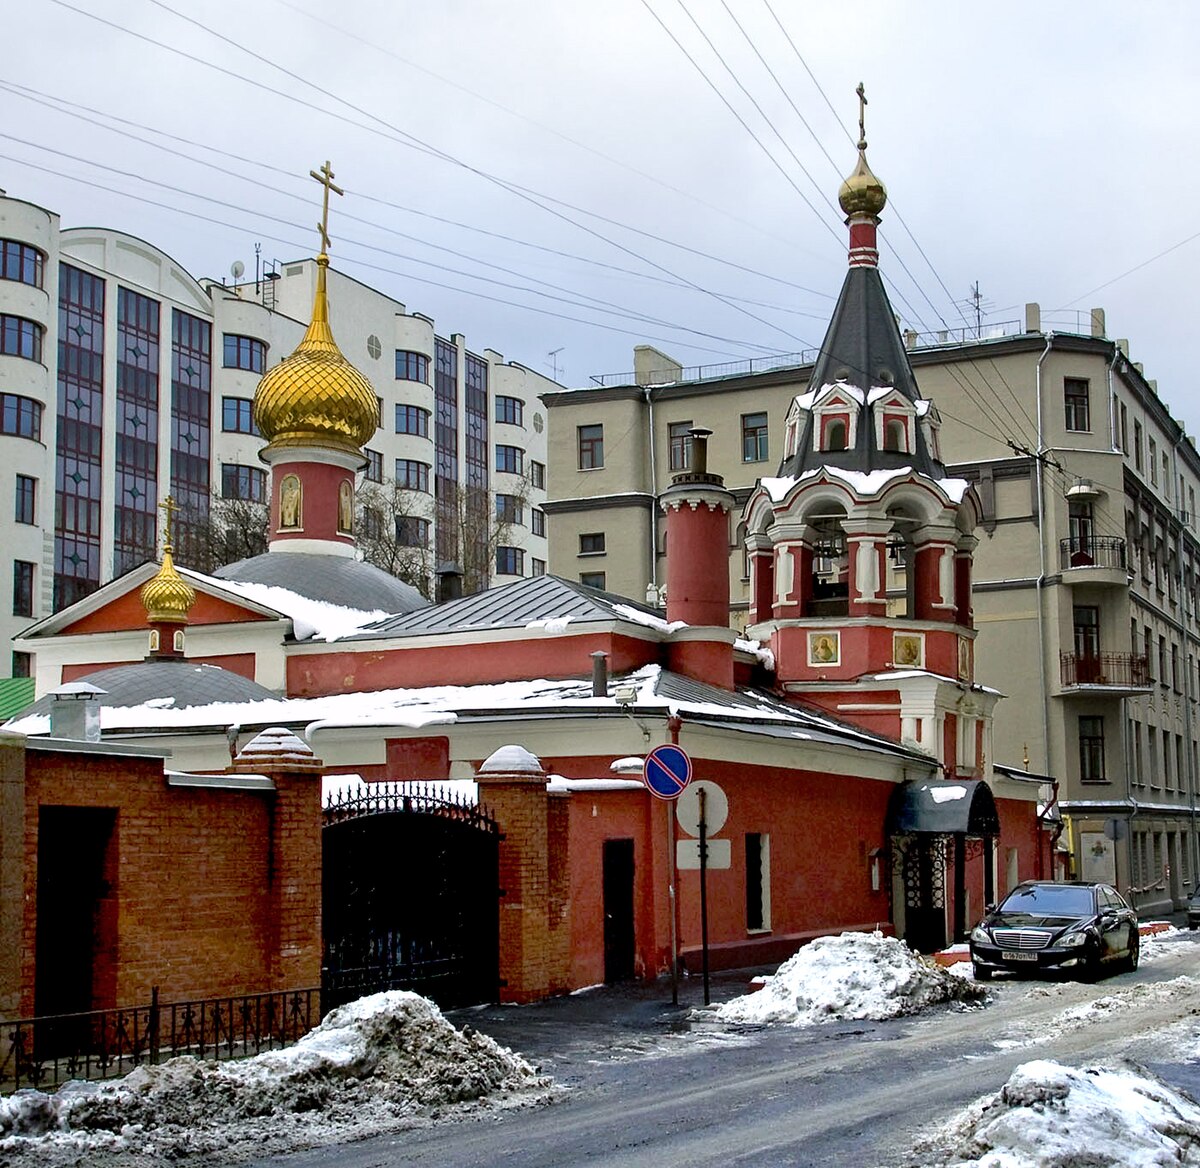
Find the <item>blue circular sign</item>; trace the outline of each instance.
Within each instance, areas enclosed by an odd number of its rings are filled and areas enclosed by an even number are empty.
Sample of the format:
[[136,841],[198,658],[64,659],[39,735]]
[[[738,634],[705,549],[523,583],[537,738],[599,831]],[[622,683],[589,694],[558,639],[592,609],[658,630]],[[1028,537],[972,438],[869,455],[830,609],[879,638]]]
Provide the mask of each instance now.
[[643,770],[644,783],[656,797],[666,800],[675,800],[687,786],[692,777],[692,761],[682,748],[672,745],[663,745],[654,749],[645,759]]

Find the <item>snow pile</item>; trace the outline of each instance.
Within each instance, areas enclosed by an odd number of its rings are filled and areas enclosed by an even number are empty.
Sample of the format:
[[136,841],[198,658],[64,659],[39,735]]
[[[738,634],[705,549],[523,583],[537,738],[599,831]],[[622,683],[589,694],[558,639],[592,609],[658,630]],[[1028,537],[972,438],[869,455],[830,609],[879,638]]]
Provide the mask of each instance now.
[[726,1002],[715,1011],[722,1021],[737,1023],[784,1023],[803,1025],[834,1019],[883,1019],[916,1013],[932,1005],[952,1000],[978,1000],[986,993],[973,982],[950,976],[946,971],[917,957],[901,940],[876,933],[849,933],[816,939],[789,958],[759,991]]
[[[938,1164],[953,1164],[955,1168],[1054,1168],[1085,1164],[1090,1168],[1158,1168],[1163,1165],[1200,1165],[1200,1107],[1142,1069],[1127,1065],[1116,1068],[1073,1068],[1043,1059],[1018,1066],[999,1093],[967,1107],[917,1150],[942,1156]],[[921,1164],[933,1165],[934,1161],[923,1157]]]
[[392,991],[367,997],[331,1011],[320,1025],[292,1047],[222,1064],[183,1057],[136,1069],[122,1079],[106,1083],[72,1082],[52,1096],[28,1089],[0,1099],[0,1151],[22,1149],[32,1140],[79,1149],[136,1150],[164,1156],[226,1149],[239,1143],[293,1147],[347,1138],[434,1117],[442,1107],[546,1092],[551,1085],[527,1061],[467,1026],[457,1031],[430,1001],[409,991]]

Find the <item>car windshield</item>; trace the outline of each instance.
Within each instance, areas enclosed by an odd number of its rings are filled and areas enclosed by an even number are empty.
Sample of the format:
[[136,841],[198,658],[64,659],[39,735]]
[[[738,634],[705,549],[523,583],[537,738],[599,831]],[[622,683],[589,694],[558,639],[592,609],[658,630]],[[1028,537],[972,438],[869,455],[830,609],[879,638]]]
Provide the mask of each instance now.
[[1093,907],[1092,890],[1086,887],[1036,885],[1016,889],[1001,903],[1000,912],[1020,912],[1043,915],[1091,915],[1094,911]]

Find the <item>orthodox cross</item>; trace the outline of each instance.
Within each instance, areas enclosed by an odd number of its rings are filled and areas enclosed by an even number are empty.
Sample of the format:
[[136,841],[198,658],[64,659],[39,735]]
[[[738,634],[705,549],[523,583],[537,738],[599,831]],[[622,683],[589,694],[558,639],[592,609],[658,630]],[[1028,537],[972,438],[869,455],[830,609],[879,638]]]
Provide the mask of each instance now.
[[868,103],[865,94],[865,89],[863,84],[860,80],[856,90],[859,100],[859,148],[863,150],[866,146],[865,131],[865,108]]
[[164,524],[164,547],[168,549],[171,547],[171,530],[172,516],[179,508],[172,496],[168,493],[163,502],[159,504],[159,508],[164,512],[165,519]]
[[323,198],[322,221],[317,225],[322,239],[322,252],[327,252],[330,241],[327,230],[329,205],[329,195],[331,190],[339,195],[344,195],[344,190],[333,183],[334,174],[331,169],[330,161],[327,160],[320,171],[310,170],[310,176],[324,186]]

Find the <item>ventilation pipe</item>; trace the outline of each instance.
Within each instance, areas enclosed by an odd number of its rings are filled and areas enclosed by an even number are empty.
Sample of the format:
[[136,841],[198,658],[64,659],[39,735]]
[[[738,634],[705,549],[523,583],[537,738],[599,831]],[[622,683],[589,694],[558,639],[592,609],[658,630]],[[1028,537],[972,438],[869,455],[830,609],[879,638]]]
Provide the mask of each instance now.
[[602,651],[596,651],[591,654],[592,664],[592,696],[596,698],[608,697],[608,680],[607,661],[608,655]]
[[61,686],[52,693],[50,713],[51,737],[96,743],[101,741],[100,706],[100,696],[108,692],[87,683],[79,682]]

